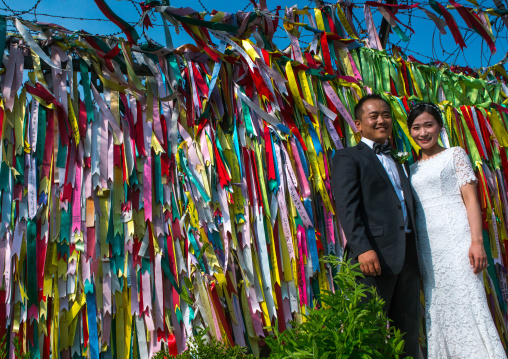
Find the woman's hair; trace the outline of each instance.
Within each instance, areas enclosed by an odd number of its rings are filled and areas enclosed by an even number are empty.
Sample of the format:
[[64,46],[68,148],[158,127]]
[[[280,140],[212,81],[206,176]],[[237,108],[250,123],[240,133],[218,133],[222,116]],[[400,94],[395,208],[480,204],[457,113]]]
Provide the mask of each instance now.
[[441,128],[443,125],[443,121],[440,109],[436,105],[432,103],[419,103],[412,108],[407,117],[407,125],[410,130],[416,118],[423,113],[426,112],[433,116]]

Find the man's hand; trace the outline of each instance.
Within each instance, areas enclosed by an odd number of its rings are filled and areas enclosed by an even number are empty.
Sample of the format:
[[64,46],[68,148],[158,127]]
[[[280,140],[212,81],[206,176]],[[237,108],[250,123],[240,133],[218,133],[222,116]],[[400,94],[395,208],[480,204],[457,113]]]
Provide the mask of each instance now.
[[358,260],[360,264],[360,268],[364,275],[372,276],[376,276],[381,274],[381,268],[377,254],[374,250],[369,250],[363,253],[358,256]]

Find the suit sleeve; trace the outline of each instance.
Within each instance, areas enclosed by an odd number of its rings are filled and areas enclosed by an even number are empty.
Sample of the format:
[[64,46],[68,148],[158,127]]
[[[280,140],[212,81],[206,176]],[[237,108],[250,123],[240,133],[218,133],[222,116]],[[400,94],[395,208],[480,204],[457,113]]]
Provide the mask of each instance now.
[[360,207],[361,193],[360,177],[358,167],[356,163],[348,153],[344,151],[340,151],[333,157],[332,180],[332,187],[334,195],[337,212],[351,252],[351,256],[354,258],[367,251],[373,249],[365,233],[365,227],[362,220]]

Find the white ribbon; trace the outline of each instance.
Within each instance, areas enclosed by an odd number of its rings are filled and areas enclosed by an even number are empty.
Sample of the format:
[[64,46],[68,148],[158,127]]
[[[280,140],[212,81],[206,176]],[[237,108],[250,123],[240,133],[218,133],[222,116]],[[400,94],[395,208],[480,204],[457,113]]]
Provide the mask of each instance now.
[[18,18],[14,22],[16,27],[22,36],[25,41],[34,52],[44,61],[49,65],[58,70],[62,69],[52,61],[44,52],[39,46],[26,29]]
[[364,15],[368,31],[368,35],[371,48],[376,49],[382,51],[383,49],[378,35],[376,29],[370,8],[369,6],[365,4],[364,7]]
[[253,69],[257,67],[252,60],[248,54],[237,44],[229,38],[226,36],[218,32],[212,30],[208,30],[214,37],[227,43],[233,47],[246,61],[251,71],[253,71]]
[[236,92],[238,97],[244,102],[255,112],[265,120],[272,125],[277,126],[275,125],[280,124],[280,122],[277,118],[270,114],[269,114],[263,110],[253,102],[244,94],[240,91],[239,90],[239,86],[235,83],[234,82]]
[[427,16],[433,21],[440,32],[443,35],[447,33],[445,29],[443,28],[446,26],[446,22],[435,15],[435,14],[428,10],[422,7],[417,7],[421,10],[424,11]]
[[120,144],[123,143],[123,136],[122,132],[111,111],[106,104],[102,98],[93,84],[91,86],[95,101],[96,101],[100,108],[103,114],[108,121],[116,137]]

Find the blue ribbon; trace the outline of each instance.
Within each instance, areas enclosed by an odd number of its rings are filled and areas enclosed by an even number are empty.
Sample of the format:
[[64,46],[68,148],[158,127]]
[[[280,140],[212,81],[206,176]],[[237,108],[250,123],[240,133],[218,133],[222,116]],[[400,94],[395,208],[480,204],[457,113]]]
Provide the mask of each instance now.
[[95,295],[93,291],[93,285],[92,287],[92,291],[86,294],[87,309],[88,325],[89,336],[90,348],[90,359],[99,359],[99,348],[97,327],[96,318],[96,310]]
[[307,230],[307,236],[312,263],[314,272],[316,271],[320,272],[319,258],[317,248],[315,232],[314,228],[310,228],[308,229]]
[[314,145],[315,150],[318,155],[323,153],[323,150],[320,141],[319,137],[316,132],[308,116],[304,116],[305,121],[308,125],[308,130]]
[[[215,86],[220,70],[222,62],[223,61],[219,61],[214,67],[210,83],[209,88],[208,98],[210,98],[212,92]],[[221,40],[220,43],[219,47],[219,51],[220,53],[224,53],[226,47],[226,43],[225,42]]]
[[309,169],[303,148],[297,138],[295,141],[295,142],[297,149],[301,162],[303,169],[307,178],[310,177]]

